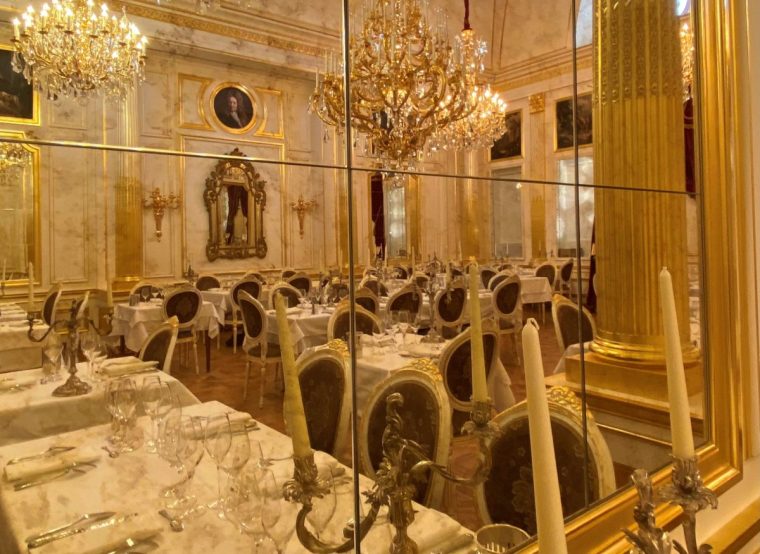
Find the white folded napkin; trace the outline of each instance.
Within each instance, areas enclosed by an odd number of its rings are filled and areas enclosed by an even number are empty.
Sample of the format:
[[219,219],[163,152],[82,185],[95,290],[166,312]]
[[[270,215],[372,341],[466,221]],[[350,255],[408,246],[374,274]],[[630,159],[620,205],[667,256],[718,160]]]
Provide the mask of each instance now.
[[301,309],[300,307],[291,307],[286,309],[286,313],[290,315],[299,314],[300,314],[302,310]]
[[0,379],[0,391],[5,391],[17,386],[30,386],[37,383],[37,379],[32,377],[4,377]]
[[[241,412],[233,412],[229,413],[229,423],[234,423],[239,422],[246,423],[252,421],[252,417],[249,413]],[[207,434],[216,428],[220,427],[224,423],[218,420],[206,426],[205,431]]]
[[29,460],[6,466],[4,470],[5,477],[7,481],[16,481],[30,478],[64,469],[78,463],[94,462],[100,459],[100,452],[96,449],[83,447],[53,455],[46,456]]
[[151,361],[141,362],[139,361],[134,363],[127,363],[113,364],[102,368],[103,373],[110,377],[122,376],[157,368],[158,361]]
[[106,360],[102,362],[102,367],[107,367],[115,365],[127,364],[140,363],[141,361],[140,359],[134,356],[122,356],[124,357],[111,358]]
[[409,537],[417,543],[419,552],[428,552],[459,534],[465,531],[459,523],[442,513],[431,509],[416,511],[414,521],[408,529]]
[[[346,468],[338,464],[337,460],[328,454],[320,451],[314,451],[314,460],[319,472],[319,478],[327,478],[330,474],[334,476],[342,475],[346,473]],[[270,468],[277,482],[283,482],[293,478],[293,463],[291,459],[286,462],[277,462],[276,460]],[[274,456],[278,458],[284,456]]]
[[[125,545],[125,540],[141,541],[158,535],[164,530],[164,523],[157,514],[150,511],[133,517],[123,522],[87,531],[49,543],[35,550],[39,554],[101,554],[115,550]],[[123,513],[113,517],[118,519]]]

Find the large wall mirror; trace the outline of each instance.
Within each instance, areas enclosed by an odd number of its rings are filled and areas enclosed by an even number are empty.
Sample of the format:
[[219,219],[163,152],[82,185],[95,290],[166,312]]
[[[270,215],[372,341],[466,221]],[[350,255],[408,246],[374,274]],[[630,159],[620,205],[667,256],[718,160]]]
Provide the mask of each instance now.
[[[546,382],[564,408],[570,437],[591,440],[571,445],[581,466],[563,491],[574,496],[565,506],[571,552],[623,551],[621,528],[631,526],[635,495],[629,476],[636,467],[649,470],[658,486],[667,479],[671,440],[656,273],[666,265],[673,275],[695,441],[705,482],[721,492],[741,475],[734,377],[746,360],[735,348],[741,312],[736,297],[722,301],[735,284],[737,239],[727,231],[737,185],[726,166],[732,146],[721,101],[728,85],[717,70],[726,63],[721,47],[702,38],[720,35],[726,24],[723,2],[614,2],[610,0],[516,0],[473,3],[470,23],[490,44],[484,64],[508,107],[508,128],[499,149],[418,152],[406,175],[393,175],[361,135],[346,145],[345,137],[307,110],[315,87],[314,66],[338,67],[341,2],[321,0],[292,15],[281,6],[261,6],[293,40],[262,41],[263,24],[223,3],[200,16],[188,2],[159,8],[137,0],[120,3],[150,37],[145,80],[121,103],[40,99],[40,125],[20,149],[30,163],[6,170],[0,149],[0,261],[13,279],[23,279],[29,262],[41,261],[41,286],[61,279],[73,287],[96,290],[121,277],[175,281],[190,265],[199,272],[218,272],[233,280],[254,269],[279,280],[283,268],[315,275],[332,270],[347,280],[351,257],[357,277],[379,256],[394,266],[437,259],[463,266],[474,260],[521,276],[521,315],[538,319]],[[500,328],[494,348],[515,403],[525,401],[525,381],[519,341]],[[360,402],[398,368],[388,366],[391,355],[357,362],[356,381]],[[142,204],[148,192],[157,187],[182,197],[182,207],[164,216],[164,240],[154,238],[152,212]],[[474,530],[485,522],[474,496],[458,488],[451,501],[434,507]],[[214,93],[231,84],[244,95],[217,108],[245,105],[246,125],[231,127],[212,115]],[[450,37],[461,31],[461,0],[431,0],[431,5],[446,9]],[[273,410],[272,427],[284,432],[279,392],[266,388],[260,402]],[[0,121],[0,146],[15,146],[20,126]],[[467,469],[470,457],[453,441],[451,468]],[[577,317],[561,319],[551,311],[560,305],[562,295]],[[360,20],[363,2],[350,2],[352,26]],[[114,232],[116,227],[143,230],[139,240]],[[553,267],[551,284],[535,271],[544,264]],[[674,510],[661,509],[659,524],[674,522]],[[113,274],[129,256],[130,275]],[[594,322],[579,330],[578,310]],[[242,34],[238,16],[256,28]],[[483,313],[493,306],[484,285]],[[400,354],[394,360],[403,367],[410,361]],[[423,327],[424,317],[403,324]]]

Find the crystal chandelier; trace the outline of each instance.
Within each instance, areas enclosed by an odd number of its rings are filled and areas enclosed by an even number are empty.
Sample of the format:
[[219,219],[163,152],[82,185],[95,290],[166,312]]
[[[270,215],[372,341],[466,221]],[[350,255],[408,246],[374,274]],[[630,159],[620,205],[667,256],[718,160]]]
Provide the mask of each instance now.
[[103,92],[111,96],[124,97],[127,91],[144,78],[146,39],[124,13],[120,18],[110,14],[106,4],[102,4],[98,14],[93,0],[53,0],[51,5],[44,4],[38,14],[31,5],[22,16],[23,22],[13,19],[14,33],[13,43],[15,48],[12,64],[14,70],[23,74],[27,81],[51,100],[61,95],[82,98],[94,96]]
[[[465,117],[437,130],[431,139],[430,146],[432,151],[445,150],[471,149],[489,147],[506,132],[506,103],[497,94],[491,90],[490,85],[481,82],[473,85],[470,94],[475,100],[475,108]],[[456,38],[455,51],[460,58],[461,63],[477,69],[480,74],[483,70],[483,59],[487,49],[485,42],[477,38],[469,23],[469,4],[465,0],[465,17],[463,30]]]
[[14,143],[0,142],[0,171],[5,171],[13,167],[28,165],[30,158],[30,154],[22,145]]
[[[424,150],[428,139],[438,130],[469,115],[476,107],[477,95],[471,94],[482,73],[482,57],[468,60],[458,42],[453,49],[449,44],[445,12],[437,12],[435,30],[428,22],[427,7],[422,8],[417,0],[370,0],[371,9],[362,9],[365,15],[349,43],[351,66],[349,72],[351,91],[351,126],[367,140],[367,149],[378,157],[391,169],[410,169]],[[317,72],[316,88],[310,100],[310,110],[339,132],[345,120],[345,112],[342,67],[341,62],[327,61],[324,77]]]

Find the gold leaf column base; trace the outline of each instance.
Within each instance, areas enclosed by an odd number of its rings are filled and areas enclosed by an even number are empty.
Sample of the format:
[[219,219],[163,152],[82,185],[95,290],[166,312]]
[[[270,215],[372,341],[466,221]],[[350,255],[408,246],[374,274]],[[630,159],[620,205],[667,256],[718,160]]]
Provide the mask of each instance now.
[[[613,358],[593,352],[586,352],[584,357],[585,361],[585,385],[588,390],[613,392],[629,396],[641,397],[657,401],[668,402],[667,389],[667,376],[663,358],[659,364],[652,361],[643,362]],[[701,393],[704,388],[703,369],[700,359],[684,356],[687,389],[689,396]],[[580,354],[566,357],[566,380],[581,387],[581,367]]]

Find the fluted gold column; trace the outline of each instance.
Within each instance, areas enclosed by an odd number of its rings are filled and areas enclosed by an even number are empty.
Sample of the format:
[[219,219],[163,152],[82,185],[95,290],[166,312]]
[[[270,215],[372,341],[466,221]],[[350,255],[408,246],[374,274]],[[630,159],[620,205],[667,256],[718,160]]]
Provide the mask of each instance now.
[[[689,328],[685,196],[662,191],[684,191],[684,157],[679,34],[674,0],[624,2],[597,0],[595,17],[594,102],[594,177],[596,185],[609,185],[611,189],[598,189],[595,194],[596,247],[597,334],[586,362],[586,384],[657,398],[666,398],[662,330],[658,289],[658,272],[666,265],[673,277],[680,331],[686,360],[696,369],[697,352],[689,344]],[[692,391],[701,386],[701,379],[697,377],[690,379]],[[628,190],[632,187],[645,191]]]

